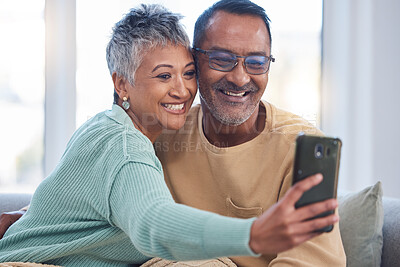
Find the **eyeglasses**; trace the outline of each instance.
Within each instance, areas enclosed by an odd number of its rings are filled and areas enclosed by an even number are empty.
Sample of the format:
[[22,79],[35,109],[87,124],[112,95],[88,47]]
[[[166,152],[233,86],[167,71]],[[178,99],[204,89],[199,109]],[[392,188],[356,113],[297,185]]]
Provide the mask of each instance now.
[[244,65],[247,73],[256,75],[265,74],[269,70],[270,62],[275,62],[275,59],[272,55],[268,56],[257,55],[245,56],[240,56],[233,54],[229,52],[217,50],[203,50],[199,48],[194,47],[193,49],[204,54],[208,56],[209,60],[209,67],[216,70],[224,72],[228,72],[234,69],[238,64],[238,58],[244,58]]

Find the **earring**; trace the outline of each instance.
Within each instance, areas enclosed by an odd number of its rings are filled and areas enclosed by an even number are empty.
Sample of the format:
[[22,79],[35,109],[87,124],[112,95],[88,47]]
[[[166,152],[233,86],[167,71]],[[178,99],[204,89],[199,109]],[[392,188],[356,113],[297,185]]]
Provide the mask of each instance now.
[[128,110],[130,106],[130,103],[126,100],[128,100],[127,97],[123,97],[123,101],[122,106],[125,110]]

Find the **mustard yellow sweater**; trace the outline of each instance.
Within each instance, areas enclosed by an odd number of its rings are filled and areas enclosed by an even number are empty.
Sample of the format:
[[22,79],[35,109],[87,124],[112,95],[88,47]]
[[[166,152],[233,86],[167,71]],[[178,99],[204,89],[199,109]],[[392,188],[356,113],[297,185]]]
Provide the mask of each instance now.
[[[185,126],[178,131],[174,132],[169,131],[161,136],[155,144],[157,154],[164,167],[165,178],[168,186],[175,200],[179,203],[228,216],[240,218],[249,218],[260,215],[279,200],[291,186],[293,162],[296,135],[301,131],[311,134],[323,134],[305,120],[291,113],[279,109],[266,102],[262,102],[266,112],[265,128],[258,136],[247,142],[237,146],[221,148],[215,146],[208,142],[202,130],[202,112],[200,106],[193,107],[189,114]],[[237,257],[231,259],[239,265],[252,267],[263,266],[331,266],[335,267],[345,266],[346,260],[338,225],[335,224],[333,232],[322,235],[291,250],[275,255],[268,255],[261,257]]]

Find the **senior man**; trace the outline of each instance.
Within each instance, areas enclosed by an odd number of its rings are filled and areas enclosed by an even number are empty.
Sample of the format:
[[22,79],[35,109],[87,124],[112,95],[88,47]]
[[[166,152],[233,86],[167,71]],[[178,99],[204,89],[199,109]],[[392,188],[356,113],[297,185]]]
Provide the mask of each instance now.
[[[201,14],[195,25],[193,51],[197,65],[199,90],[201,106],[193,107],[183,128],[176,132],[168,132],[161,136],[156,144],[157,154],[163,164],[166,181],[172,194],[177,202],[232,217],[247,218],[260,215],[280,200],[290,187],[292,182],[292,168],[296,136],[300,132],[315,134],[322,134],[319,130],[298,116],[284,111],[261,99],[267,85],[269,68],[274,59],[271,53],[271,36],[268,18],[263,8],[247,0],[221,0]],[[238,266],[346,266],[346,260],[337,224],[332,232],[318,236],[294,248],[276,255],[265,255],[257,258],[245,257],[231,258]],[[295,218],[287,217],[288,221]]]

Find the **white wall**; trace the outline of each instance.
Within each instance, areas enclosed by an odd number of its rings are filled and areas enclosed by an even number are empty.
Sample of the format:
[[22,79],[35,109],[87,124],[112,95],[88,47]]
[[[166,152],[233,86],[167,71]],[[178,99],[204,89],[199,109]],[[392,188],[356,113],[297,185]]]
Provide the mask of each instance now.
[[[76,2],[71,0],[46,0],[45,13],[46,40],[45,79],[46,86],[45,101],[45,151],[44,170],[45,178],[54,169],[62,155],[68,142],[74,131],[76,122],[75,116],[76,108],[76,24]],[[93,101],[96,101],[94,96]]]
[[322,101],[321,128],[329,135],[339,136],[343,143],[339,188],[347,190],[359,190],[378,181],[382,181],[385,196],[400,197],[400,77],[400,16],[400,0],[324,0],[322,85]]

